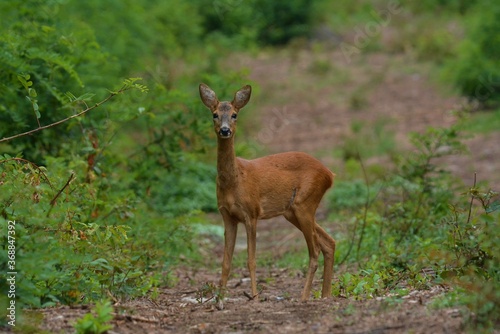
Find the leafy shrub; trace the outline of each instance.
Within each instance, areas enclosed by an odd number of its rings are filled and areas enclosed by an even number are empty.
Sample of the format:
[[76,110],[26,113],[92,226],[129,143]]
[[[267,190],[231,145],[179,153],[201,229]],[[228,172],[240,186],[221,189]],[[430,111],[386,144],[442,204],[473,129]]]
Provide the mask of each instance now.
[[[161,271],[177,261],[180,253],[193,258],[195,251],[191,246],[192,234],[189,229],[190,217],[171,218],[166,222],[164,217],[148,211],[144,204],[131,190],[111,191],[107,184],[114,180],[99,178],[91,183],[85,182],[85,162],[80,160],[66,162],[62,159],[51,158],[46,168],[37,166],[21,158],[5,156],[0,161],[0,186],[3,195],[0,201],[0,213],[5,220],[15,220],[17,245],[16,264],[19,269],[16,294],[20,304],[36,307],[49,306],[58,303],[70,304],[98,300],[111,294],[117,298],[143,295],[156,285],[163,282]],[[5,249],[1,253],[0,262],[3,266],[7,264],[7,253]],[[8,244],[5,233],[1,236],[3,248]]]
[[96,314],[88,313],[80,319],[79,318],[74,326],[78,334],[98,334],[105,333],[114,327],[108,323],[113,319],[112,313],[113,309],[109,301],[105,301],[101,302],[97,302],[93,311]]
[[[126,243],[129,227],[118,222],[121,218],[126,219],[129,204],[125,201],[112,208],[106,207],[106,202],[98,199],[96,188],[83,184],[71,185],[74,175],[60,171],[56,178],[44,168],[18,158],[5,157],[2,161],[2,190],[3,196],[0,208],[3,218],[16,221],[17,261],[22,277],[19,281],[18,294],[21,303],[38,307],[52,305],[57,302],[72,303],[79,302],[83,295],[90,299],[104,292],[106,286],[112,289],[109,283],[120,275],[116,270],[126,269],[123,264],[132,266],[127,250],[119,249]],[[93,221],[92,216],[98,217],[101,210],[109,213],[109,225],[102,222]],[[119,220],[112,223],[110,219],[115,217]],[[55,160],[52,165],[57,169]],[[7,261],[2,256],[2,262]]]
[[[212,150],[210,119],[198,98],[188,75],[181,80],[179,89],[168,89],[169,81],[152,73],[148,79],[152,88],[149,95],[123,94],[82,117],[76,117],[31,136],[23,136],[1,143],[0,172],[0,213],[3,227],[9,219],[17,222],[18,253],[15,258],[19,267],[16,295],[20,306],[43,307],[59,304],[87,303],[111,296],[117,299],[143,295],[159,284],[169,283],[169,267],[182,259],[197,257],[190,224],[204,221],[195,212],[215,209],[215,163],[207,162],[206,154]],[[96,105],[96,101],[117,95],[118,89],[106,90],[128,71],[144,71],[143,64],[153,59],[149,57],[138,58],[145,44],[156,56],[174,47],[168,59],[175,58],[197,38],[196,24],[184,32],[185,40],[176,35],[187,23],[180,12],[193,9],[187,3],[175,8],[175,3],[149,3],[144,7],[134,3],[135,13],[126,11],[107,20],[85,21],[79,16],[100,7],[94,2],[14,1],[0,4],[1,28],[0,45],[5,46],[0,53],[0,110],[9,112],[0,112],[0,138],[17,134],[67,118]],[[158,30],[166,29],[173,39],[159,41],[164,37],[142,23],[148,17]],[[148,89],[134,79],[126,79],[121,90],[135,88],[143,92]],[[129,25],[139,28],[144,39],[133,40],[129,27],[121,26],[131,14]],[[212,80],[232,83],[213,72],[208,72]],[[7,264],[6,250],[0,254],[0,265]],[[178,11],[179,15],[159,17],[165,12]],[[240,75],[230,74],[234,82]],[[5,241],[7,234],[2,232],[1,240]],[[122,6],[117,2],[107,5]]]
[[272,2],[261,0],[242,1],[238,0],[199,0],[200,13],[203,17],[203,23],[206,33],[221,37],[229,37],[239,45],[250,45],[257,42],[262,45],[283,45],[295,38],[308,36],[312,27],[312,15],[316,1],[297,0]]
[[363,206],[366,202],[367,194],[366,195],[367,189],[366,185],[364,181],[359,179],[351,181],[340,181],[336,182],[332,192],[328,193],[328,198],[333,208],[334,206],[336,212],[346,210],[355,210]]
[[419,2],[409,1],[402,1],[403,6],[408,6],[412,8],[416,12],[433,12],[437,11],[441,12],[443,11],[464,13],[472,6],[479,1],[477,0],[468,1],[464,0],[424,0]]
[[261,20],[258,38],[262,43],[267,44],[276,45],[285,44],[294,38],[301,37],[306,37],[311,32],[312,20],[311,15],[313,11],[314,1],[300,0],[288,1],[284,2],[278,1],[279,2],[260,0],[256,0],[255,7],[259,10],[258,14]]
[[491,190],[485,191],[479,188],[475,184],[465,193],[461,202],[450,205],[450,213],[442,222],[448,237],[444,243],[448,250],[446,266],[441,274],[459,287],[460,293],[454,304],[465,305],[475,314],[470,320],[469,325],[477,325],[482,327],[491,328],[498,324],[493,320],[500,311],[500,294],[497,288],[500,281],[500,273],[498,269],[500,265],[500,248],[497,242],[492,237],[500,228],[500,203],[497,192]]
[[96,30],[96,37],[103,50],[113,58],[113,64],[120,74],[126,73],[132,69],[138,69],[145,65],[151,67],[160,59],[173,60],[186,55],[187,50],[200,43],[199,38],[202,32],[200,15],[195,3],[177,0],[166,1],[154,0],[131,1],[133,0],[103,2],[98,0],[80,1],[71,0],[65,3],[62,10],[66,13],[80,22],[85,22]]
[[[71,91],[77,96],[81,95],[84,83],[79,73],[81,68],[91,71],[99,72],[97,65],[109,61],[108,56],[100,50],[91,29],[87,26],[75,24],[70,21],[60,21],[56,19],[58,6],[53,2],[30,1],[23,4],[16,1],[1,3],[0,10],[2,17],[0,40],[0,94],[2,98],[0,102],[0,137],[15,134],[50,123],[70,115],[73,110],[66,92]],[[42,133],[37,136],[28,136],[17,140],[11,152],[24,151],[27,157],[39,162],[44,155],[57,153],[57,149],[51,137],[46,133]],[[59,140],[77,135],[78,131],[75,127],[61,134]],[[61,33],[70,30],[73,34]]]
[[[395,149],[394,133],[386,128],[388,121],[385,119],[379,119],[369,126],[365,122],[359,121],[353,122],[351,125],[351,129],[352,135],[345,138],[342,147],[342,157],[346,162],[350,159],[356,159],[360,156],[366,158],[391,153]],[[356,94],[356,97],[351,97],[352,106],[366,103],[365,99],[362,94]]]
[[436,63],[441,64],[455,55],[453,53],[455,46],[459,41],[459,38],[453,33],[449,27],[438,21],[436,21],[434,17],[429,17],[426,19],[420,19],[416,25],[410,25],[405,31],[401,37],[401,44],[407,44],[402,47],[412,47],[418,59],[422,61],[433,61]]
[[468,326],[490,328],[496,325],[494,314],[498,314],[500,297],[495,289],[500,279],[498,271],[500,250],[494,237],[500,222],[500,202],[494,190],[483,190],[475,185],[461,195],[457,195],[464,187],[455,181],[438,163],[443,156],[464,151],[461,130],[464,124],[460,121],[449,128],[430,128],[424,133],[410,135],[415,150],[409,154],[396,160],[396,173],[390,172],[384,179],[344,181],[338,184],[339,189],[333,198],[328,197],[334,207],[340,209],[342,218],[348,215],[353,217],[349,224],[349,230],[337,239],[346,241],[337,245],[337,264],[360,267],[357,272],[342,274],[333,284],[334,295],[358,298],[371,298],[391,292],[400,295],[408,288],[425,289],[436,283],[447,283],[457,289],[446,305],[464,305],[469,309]]
[[500,3],[493,1],[484,0],[478,2],[471,11],[470,20],[467,24],[467,31],[465,40],[458,46],[455,58],[449,60],[448,64],[444,71],[444,77],[452,82],[464,96],[468,97],[472,101],[487,105],[494,103],[498,103],[500,99],[500,63],[498,56],[500,49],[500,39],[497,32],[500,30]]
[[[342,258],[339,263],[369,260],[373,254],[384,254],[385,261],[405,269],[415,264],[414,259],[420,257],[412,252],[417,250],[413,244],[418,239],[418,243],[427,241],[429,231],[437,228],[434,222],[438,221],[447,214],[447,203],[453,196],[453,190],[448,188],[449,173],[435,165],[436,158],[463,151],[464,147],[460,140],[459,123],[449,128],[436,129],[430,128],[423,134],[412,134],[411,140],[416,150],[409,155],[396,157],[396,171],[379,176],[368,176],[368,169],[361,163],[357,168],[354,160],[347,161],[349,171],[358,169],[358,175],[363,173],[365,180],[341,181],[328,197],[333,207],[353,216],[351,229],[347,238],[350,242],[344,246]],[[372,139],[372,145],[376,145],[377,141]]]

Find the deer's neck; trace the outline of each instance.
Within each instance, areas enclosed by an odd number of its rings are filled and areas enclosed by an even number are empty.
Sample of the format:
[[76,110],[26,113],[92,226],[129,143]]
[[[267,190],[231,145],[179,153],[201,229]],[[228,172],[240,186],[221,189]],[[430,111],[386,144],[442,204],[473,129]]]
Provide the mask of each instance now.
[[218,186],[222,188],[230,187],[236,185],[238,176],[236,159],[234,147],[234,137],[226,139],[218,138],[217,166],[218,178]]

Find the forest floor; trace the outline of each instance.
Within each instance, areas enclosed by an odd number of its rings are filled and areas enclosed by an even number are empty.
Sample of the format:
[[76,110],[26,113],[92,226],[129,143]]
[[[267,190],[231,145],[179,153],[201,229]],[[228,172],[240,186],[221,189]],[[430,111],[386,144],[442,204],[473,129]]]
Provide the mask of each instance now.
[[[318,157],[341,178],[344,171],[342,158],[332,158],[334,150],[343,146],[348,138],[358,135],[368,140],[373,135],[383,136],[383,132],[390,133],[399,149],[411,149],[408,137],[409,131],[423,131],[429,126],[449,126],[454,120],[451,110],[460,109],[463,101],[452,94],[441,91],[428,75],[431,70],[428,65],[418,65],[406,56],[375,54],[366,55],[352,61],[346,61],[340,52],[300,50],[294,53],[283,51],[269,53],[263,52],[255,57],[235,56],[228,62],[233,69],[244,67],[251,69],[250,77],[258,86],[252,98],[248,112],[240,121],[245,131],[236,141],[251,138],[272,153],[291,150],[305,151]],[[463,313],[458,309],[452,308],[435,310],[429,307],[429,302],[449,288],[439,285],[424,291],[413,290],[403,298],[383,297],[362,301],[346,298],[314,299],[300,303],[299,298],[304,281],[304,272],[293,269],[281,268],[271,265],[258,268],[259,285],[262,290],[257,300],[249,301],[243,292],[251,290],[244,262],[234,265],[223,310],[218,309],[214,300],[200,302],[200,292],[207,283],[217,283],[220,272],[213,263],[221,263],[222,245],[206,250],[208,266],[204,268],[180,267],[172,274],[177,283],[172,288],[161,288],[156,299],[147,298],[117,303],[111,333],[385,333],[463,333]],[[475,171],[480,179],[488,177],[492,185],[499,182],[500,174],[493,172],[500,170],[500,131],[466,139],[470,154],[449,158],[444,162],[451,171],[471,186]],[[300,233],[284,221],[278,219],[259,223],[258,236],[258,255],[268,251],[283,255],[292,248],[305,246]],[[73,307],[64,306],[40,311],[43,316],[41,327],[50,332],[74,332],[73,325],[76,319],[89,312],[89,307]],[[367,164],[390,162],[386,157],[372,154],[367,157]],[[245,252],[245,238],[241,228],[236,252]],[[354,133],[352,124],[357,121],[366,125],[360,132]],[[317,221],[329,228],[335,228],[322,214]],[[317,272],[313,290],[318,291],[321,285]],[[375,125],[381,128],[382,134],[373,132]],[[307,261],[307,252],[303,251],[304,261]]]
[[[303,282],[302,274],[286,269],[261,268],[256,274],[261,278],[265,278],[265,282],[260,283],[261,293],[258,301],[249,301],[244,292],[250,291],[249,282],[243,270],[237,269],[229,283],[228,297],[221,311],[213,300],[199,303],[199,291],[204,282],[215,282],[219,274],[204,270],[178,269],[179,281],[174,288],[162,289],[157,299],[140,299],[115,305],[114,328],[107,333],[288,333],[457,333],[462,333],[462,317],[459,309],[430,310],[427,306],[433,297],[442,293],[444,288],[439,286],[427,291],[413,291],[403,299],[382,298],[359,301],[345,298],[317,299],[302,303],[298,299]],[[72,323],[89,311],[88,307],[72,308],[66,306],[43,310],[45,328],[52,333],[64,332],[73,333]],[[316,281],[314,285],[319,286],[320,281]]]

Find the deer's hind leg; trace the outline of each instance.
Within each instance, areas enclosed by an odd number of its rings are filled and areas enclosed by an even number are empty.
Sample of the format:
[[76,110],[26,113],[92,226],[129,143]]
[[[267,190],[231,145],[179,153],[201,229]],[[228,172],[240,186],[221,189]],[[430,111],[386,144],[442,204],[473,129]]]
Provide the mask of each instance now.
[[312,286],[314,275],[318,267],[318,259],[320,251],[321,250],[314,215],[307,214],[307,212],[298,210],[293,210],[293,212],[288,212],[284,215],[286,219],[302,231],[307,244],[309,255],[309,266],[304,287],[302,293],[301,300],[306,302],[309,298]]
[[335,240],[320,226],[316,223],[316,230],[318,235],[319,241],[319,245],[323,254],[324,260],[323,284],[322,287],[322,298],[326,298],[331,296],[331,292],[332,286],[331,284],[333,276],[333,271],[335,248]]

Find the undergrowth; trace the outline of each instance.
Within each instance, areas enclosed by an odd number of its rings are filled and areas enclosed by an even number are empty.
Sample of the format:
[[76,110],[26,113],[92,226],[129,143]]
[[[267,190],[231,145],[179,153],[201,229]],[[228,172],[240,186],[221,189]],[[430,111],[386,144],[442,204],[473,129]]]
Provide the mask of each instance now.
[[[180,216],[170,220],[170,224],[164,224],[164,217],[157,214],[149,214],[144,202],[131,191],[124,191],[119,194],[109,193],[109,178],[87,182],[77,170],[82,161],[74,160],[69,164],[57,159],[51,159],[47,166],[41,167],[19,157],[2,156],[0,160],[0,186],[3,194],[0,204],[0,213],[2,217],[2,232],[7,220],[15,222],[16,266],[19,270],[16,294],[19,304],[32,307],[45,307],[60,303],[67,304],[84,303],[108,296],[118,299],[144,295],[153,287],[169,280],[162,273],[162,269],[167,270],[168,266],[178,261],[174,255],[180,253],[189,254],[191,233],[185,222],[194,218]],[[7,264],[7,252],[2,252],[0,262]],[[3,245],[7,245],[7,233],[2,234]]]
[[500,204],[497,191],[476,184],[475,175],[469,188],[457,181],[446,169],[442,168],[439,158],[462,152],[464,148],[462,131],[463,125],[460,121],[448,128],[430,128],[424,133],[410,135],[415,150],[408,155],[395,157],[394,170],[381,177],[377,175],[368,175],[362,160],[358,155],[360,176],[349,181],[338,182],[329,198],[332,220],[342,220],[351,216],[347,232],[335,238],[339,240],[335,262],[344,270],[334,282],[333,295],[362,299],[388,295],[403,296],[411,289],[427,289],[436,284],[444,284],[453,288],[453,303],[468,306],[468,325],[490,327],[495,324],[495,316],[500,310],[500,298],[497,289],[499,282],[500,249],[494,235],[500,227]]

